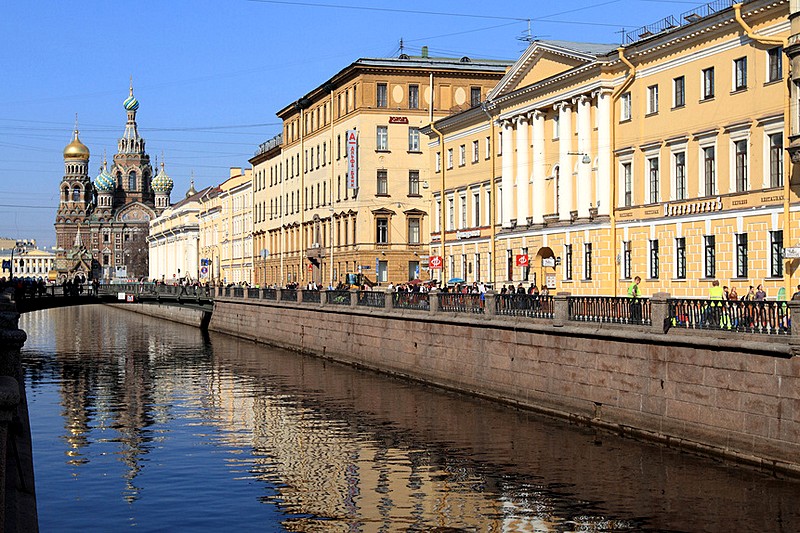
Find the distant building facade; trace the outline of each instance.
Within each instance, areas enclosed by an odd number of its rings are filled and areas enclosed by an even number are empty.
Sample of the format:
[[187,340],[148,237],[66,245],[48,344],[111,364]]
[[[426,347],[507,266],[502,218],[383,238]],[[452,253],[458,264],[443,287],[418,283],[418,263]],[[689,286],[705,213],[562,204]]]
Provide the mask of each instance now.
[[59,203],[55,224],[57,247],[66,252],[74,248],[76,242],[80,242],[91,257],[91,276],[106,278],[143,278],[149,274],[147,237],[150,222],[169,205],[170,187],[159,187],[159,181],[154,178],[150,158],[145,149],[145,142],[138,132],[135,114],[139,106],[131,87],[129,97],[122,103],[128,116],[124,132],[118,143],[118,147],[110,169],[104,160],[99,174],[93,182],[89,176],[90,150],[80,141],[77,126],[72,140],[64,150],[65,172],[60,185]]
[[421,57],[359,59],[316,88],[277,112],[284,124],[281,136],[264,144],[252,159],[256,277],[259,283],[315,282],[321,286],[346,281],[345,274],[362,273],[373,282],[404,281],[426,275],[422,271],[430,233],[429,200],[427,185],[431,177],[426,144],[420,136],[420,129],[434,119],[478,105],[503,74],[511,62],[428,57],[426,49]]

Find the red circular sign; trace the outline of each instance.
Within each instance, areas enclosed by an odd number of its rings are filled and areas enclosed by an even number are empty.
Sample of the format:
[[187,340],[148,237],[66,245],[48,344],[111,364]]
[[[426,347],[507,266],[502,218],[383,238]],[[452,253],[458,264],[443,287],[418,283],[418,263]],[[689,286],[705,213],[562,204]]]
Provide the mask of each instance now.
[[442,258],[439,256],[432,256],[429,260],[429,267],[433,269],[438,269],[442,267]]

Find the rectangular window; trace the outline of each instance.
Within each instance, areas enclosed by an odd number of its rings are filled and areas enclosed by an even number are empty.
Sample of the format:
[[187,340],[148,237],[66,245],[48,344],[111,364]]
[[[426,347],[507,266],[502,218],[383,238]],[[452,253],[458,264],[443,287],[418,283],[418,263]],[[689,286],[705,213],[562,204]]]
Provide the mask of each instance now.
[[747,57],[734,59],[734,69],[733,90],[735,91],[747,89]]
[[408,218],[408,240],[409,244],[420,244],[420,219],[415,217],[416,218]]
[[621,95],[620,102],[620,121],[626,121],[631,119],[631,92],[627,92]]
[[481,212],[480,193],[476,191],[473,195],[473,215],[474,227],[480,227],[481,223]]
[[656,238],[655,240],[649,240],[649,279],[658,279],[660,271],[659,246],[659,242]]
[[448,198],[448,223],[447,230],[455,230],[455,213],[454,198]]
[[625,207],[630,207],[632,204],[632,163],[627,162],[622,164],[623,177],[624,183],[624,194],[623,203]]
[[572,245],[568,243],[565,247],[564,257],[565,255],[564,264],[564,280],[573,280],[573,264]]
[[747,151],[748,147],[748,141],[745,139],[734,142],[735,162],[736,184],[736,192],[743,192],[747,191],[749,186],[748,179],[748,155]]
[[769,134],[769,153],[770,175],[770,187],[779,187],[783,186],[783,133]]
[[419,85],[409,85],[408,90],[408,105],[409,109],[419,109]]
[[377,170],[376,195],[388,195],[388,173],[386,169]]
[[686,198],[687,194],[686,172],[685,165],[685,152],[679,152],[674,154],[675,174],[675,198],[678,200],[682,200]]
[[474,140],[473,142],[472,140],[472,163],[477,163],[479,159],[479,142],[478,140]]
[[409,186],[408,193],[409,196],[420,196],[419,187],[419,170],[409,170],[409,175],[408,182]]
[[490,159],[491,155],[491,147],[490,138],[488,135],[485,139],[485,159]]
[[376,150],[381,151],[388,151],[388,126],[377,126],[376,131]]
[[647,113],[649,114],[658,113],[658,85],[653,85],[646,88],[648,97],[647,102]]
[[740,278],[748,278],[748,236],[745,232],[741,234],[736,234],[736,276]]
[[702,86],[701,99],[705,100],[714,98],[714,68],[710,67],[702,70]]
[[408,152],[420,152],[420,135],[418,127],[408,127]]
[[441,171],[441,152],[437,152],[435,158],[435,172],[437,173]]
[[708,235],[704,237],[704,276],[707,278],[715,278],[716,274],[716,256],[715,235]]
[[783,277],[783,263],[784,259],[783,254],[783,230],[778,230],[776,231],[770,231],[770,256],[771,260],[770,263],[770,277]]
[[459,146],[459,165],[463,167],[466,163],[466,146],[463,144]]
[[475,107],[481,104],[481,87],[471,87],[470,92],[470,103],[471,107]]
[[453,148],[449,148],[447,151],[447,169],[452,169],[453,167]]
[[686,243],[684,237],[675,238],[676,256],[676,268],[675,275],[676,279],[686,279]]
[[592,280],[592,243],[584,243],[584,280]]
[[388,218],[380,217],[376,219],[376,244],[384,244],[388,243]]
[[463,229],[468,226],[467,213],[468,209],[467,208],[467,199],[465,194],[460,197],[460,228]]
[[626,279],[631,279],[631,241],[624,241],[623,244],[622,272],[623,278]]
[[780,46],[768,50],[768,66],[767,81],[770,82],[781,80],[782,78],[783,50]]
[[337,160],[341,159],[342,145],[341,138],[341,134],[337,134]]
[[388,106],[388,100],[387,83],[378,83],[376,86],[376,106],[380,108],[384,108]]
[[650,186],[649,203],[655,203],[659,202],[660,195],[659,194],[659,158],[654,158],[648,159],[649,171],[649,182]]
[[681,76],[673,79],[673,107],[676,108],[683,107],[685,104],[685,77]]
[[703,148],[704,170],[704,176],[705,196],[710,196],[714,194],[716,190],[715,169],[715,147],[709,147]]

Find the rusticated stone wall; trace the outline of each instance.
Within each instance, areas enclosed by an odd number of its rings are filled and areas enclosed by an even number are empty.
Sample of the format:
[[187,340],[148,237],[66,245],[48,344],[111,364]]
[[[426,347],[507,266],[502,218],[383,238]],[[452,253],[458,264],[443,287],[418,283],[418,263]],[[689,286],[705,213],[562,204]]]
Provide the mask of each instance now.
[[800,476],[800,359],[793,357],[789,339],[784,338],[776,342],[747,335],[725,338],[674,330],[663,334],[646,327],[551,322],[488,316],[474,316],[394,310],[386,310],[221,298],[217,299],[209,328],[213,330],[406,377],[674,445],[723,456]]
[[141,304],[143,303],[121,303],[119,304],[107,304],[113,307],[124,310],[147,315],[191,326],[199,327],[204,329],[207,328],[211,313],[188,307],[183,307],[171,305]]

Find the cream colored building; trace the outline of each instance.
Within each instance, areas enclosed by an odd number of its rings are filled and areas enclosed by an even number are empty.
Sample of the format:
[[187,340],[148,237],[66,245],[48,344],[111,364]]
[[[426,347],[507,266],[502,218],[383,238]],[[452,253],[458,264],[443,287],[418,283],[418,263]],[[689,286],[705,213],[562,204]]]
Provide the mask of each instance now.
[[204,280],[209,272],[201,272],[199,260],[199,246],[200,236],[199,215],[201,207],[200,199],[209,189],[196,192],[192,186],[184,199],[164,210],[158,217],[151,221],[149,235],[147,239],[149,247],[149,279],[176,282],[184,278],[191,281]]
[[[42,278],[47,281],[51,272],[55,270],[55,263],[56,255],[55,251],[49,251],[35,248],[31,249],[24,247],[17,248],[12,255],[11,249],[15,246],[13,245],[7,249],[0,249],[0,260],[7,261],[11,264],[11,270],[3,269],[0,272],[0,277],[38,278]],[[35,241],[31,241],[33,246],[35,246]]]
[[[403,56],[385,59],[360,59],[277,113],[284,123],[281,138],[265,143],[250,161],[254,168],[253,180],[257,268],[256,279],[265,284],[314,281],[324,285],[346,281],[345,274],[363,274],[373,282],[402,282],[425,275],[424,271],[430,226],[428,184],[432,178],[426,144],[419,131],[433,120],[479,104],[508,68],[508,62],[428,57],[425,48],[422,57]],[[348,174],[348,139],[352,143],[355,174]]]
[[[716,3],[625,34],[625,46],[553,41],[534,41],[488,96],[485,113],[473,110],[441,120],[428,129],[435,169],[433,209],[438,222],[433,228],[431,256],[443,257],[444,275],[528,285],[533,283],[578,294],[624,294],[633,277],[641,275],[644,294],[666,291],[678,296],[706,296],[712,279],[737,288],[741,297],[749,285],[763,284],[771,297],[788,288],[798,260],[785,260],[784,249],[798,245],[796,188],[788,180],[795,172],[784,152],[792,115],[787,88],[788,63],[783,49],[790,32],[788,1],[771,2],[752,0],[732,9]],[[445,244],[442,248],[440,227],[445,226]]]
[[199,229],[200,233],[199,249],[201,256],[208,264],[208,279],[218,284],[244,283],[253,284],[253,230],[252,169],[230,168],[230,179],[200,195]]

